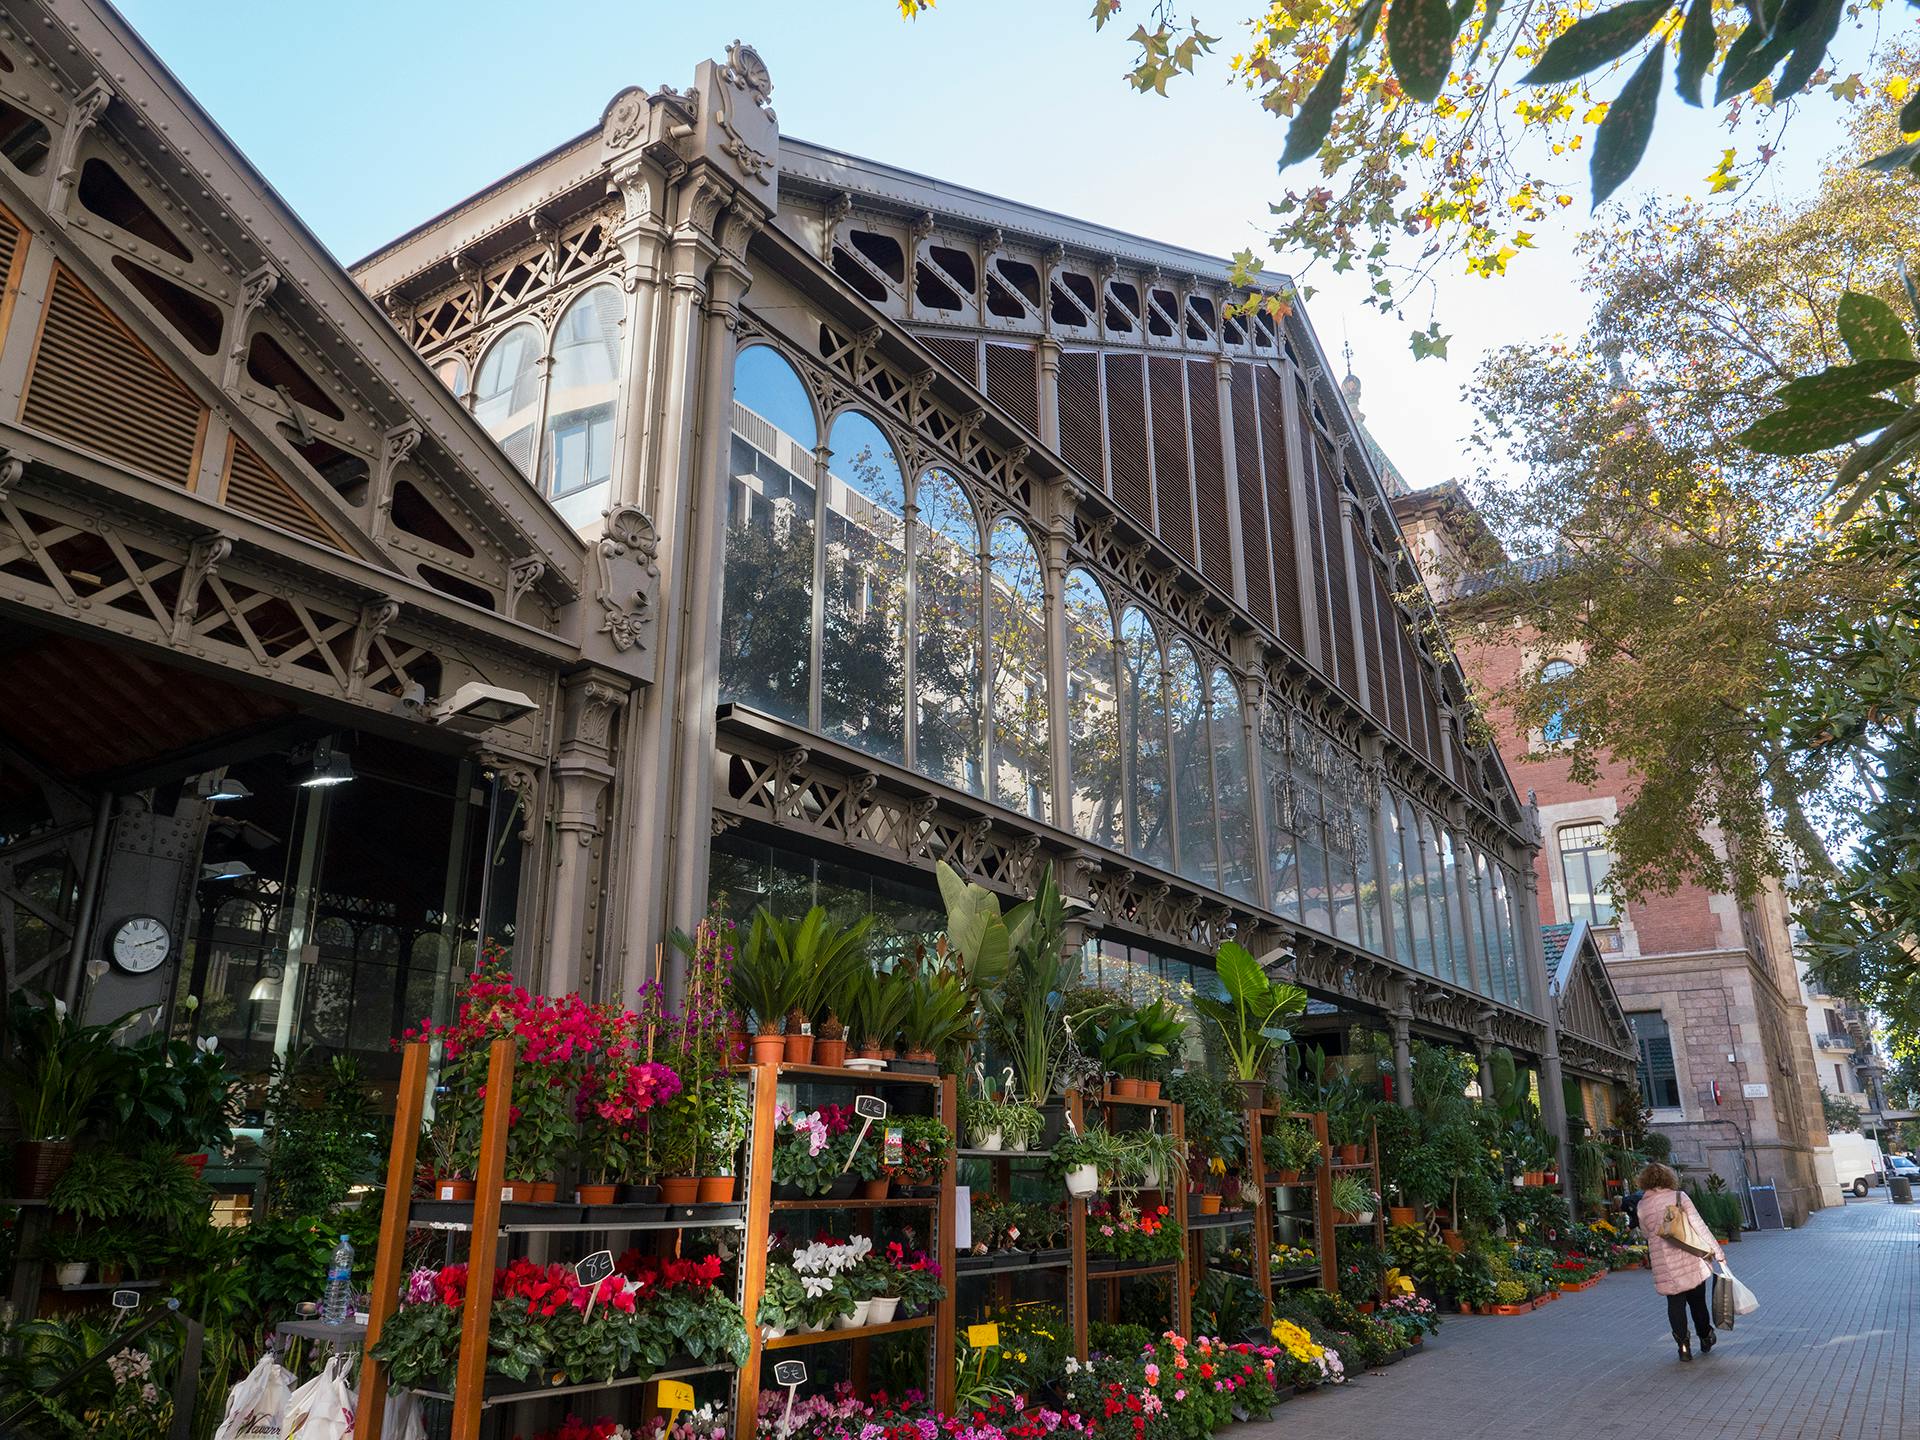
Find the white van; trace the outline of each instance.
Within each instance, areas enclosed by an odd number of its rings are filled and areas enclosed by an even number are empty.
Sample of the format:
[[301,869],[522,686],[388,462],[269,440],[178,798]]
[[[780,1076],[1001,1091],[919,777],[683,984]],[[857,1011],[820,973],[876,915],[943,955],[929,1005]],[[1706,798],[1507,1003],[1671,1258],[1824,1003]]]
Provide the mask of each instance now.
[[1832,1132],[1829,1136],[1837,1177],[1842,1188],[1849,1190],[1857,1197],[1865,1197],[1870,1190],[1886,1183],[1887,1163],[1876,1142],[1856,1132]]

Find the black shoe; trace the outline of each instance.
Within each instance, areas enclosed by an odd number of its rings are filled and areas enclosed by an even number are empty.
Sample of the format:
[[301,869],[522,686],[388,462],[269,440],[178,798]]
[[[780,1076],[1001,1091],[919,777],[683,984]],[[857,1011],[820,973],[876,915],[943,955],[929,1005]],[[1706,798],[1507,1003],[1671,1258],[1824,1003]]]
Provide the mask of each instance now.
[[1678,1359],[1683,1362],[1690,1362],[1693,1358],[1691,1347],[1688,1340],[1683,1339],[1678,1342]]
[[1709,1328],[1701,1337],[1700,1349],[1703,1355],[1713,1348],[1717,1340],[1717,1332]]

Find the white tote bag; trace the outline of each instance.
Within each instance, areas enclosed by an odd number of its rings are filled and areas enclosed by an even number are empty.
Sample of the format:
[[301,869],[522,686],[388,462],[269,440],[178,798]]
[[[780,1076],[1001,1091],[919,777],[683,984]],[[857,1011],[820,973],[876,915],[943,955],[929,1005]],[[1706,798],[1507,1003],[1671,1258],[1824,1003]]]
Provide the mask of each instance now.
[[337,1355],[329,1358],[319,1375],[297,1390],[288,1405],[284,1440],[350,1440],[354,1423],[354,1392],[347,1382],[347,1368],[343,1359]]
[[293,1377],[270,1350],[230,1393],[223,1419],[212,1440],[282,1440],[285,1430],[286,1413],[293,1391]]
[[382,1434],[385,1440],[427,1440],[422,1404],[418,1396],[406,1389],[396,1388],[390,1390],[386,1402]]

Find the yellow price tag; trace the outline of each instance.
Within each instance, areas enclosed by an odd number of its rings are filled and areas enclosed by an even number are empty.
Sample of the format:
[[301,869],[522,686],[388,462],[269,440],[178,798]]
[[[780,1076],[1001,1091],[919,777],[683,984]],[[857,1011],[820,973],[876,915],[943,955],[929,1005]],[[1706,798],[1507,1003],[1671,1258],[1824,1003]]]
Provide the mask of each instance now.
[[658,1382],[656,1400],[659,1408],[672,1412],[684,1411],[694,1409],[695,1399],[692,1386],[688,1382],[663,1380]]
[[998,1347],[999,1343],[998,1325],[993,1323],[968,1326],[966,1338],[968,1345],[974,1348]]

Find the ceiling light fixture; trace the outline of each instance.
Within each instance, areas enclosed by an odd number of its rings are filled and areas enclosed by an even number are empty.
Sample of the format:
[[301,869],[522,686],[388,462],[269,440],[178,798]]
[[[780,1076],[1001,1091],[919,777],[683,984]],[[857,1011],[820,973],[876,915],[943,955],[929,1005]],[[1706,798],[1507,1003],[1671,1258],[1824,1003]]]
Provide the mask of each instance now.
[[199,798],[212,802],[235,801],[250,798],[253,792],[245,782],[230,776],[215,777],[211,774],[202,774],[198,780],[194,789]]
[[317,742],[312,755],[309,770],[297,783],[301,788],[321,788],[347,783],[355,778],[350,759],[345,753],[334,749],[333,741],[331,737]]
[[229,859],[215,862],[203,863],[201,872],[203,881],[225,881],[245,878],[255,873],[250,865],[238,859]]
[[477,734],[500,725],[508,724],[536,711],[540,707],[525,693],[474,681],[462,685],[449,697],[434,708],[431,717],[435,724],[460,732]]

